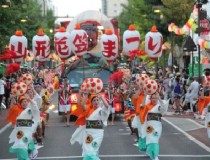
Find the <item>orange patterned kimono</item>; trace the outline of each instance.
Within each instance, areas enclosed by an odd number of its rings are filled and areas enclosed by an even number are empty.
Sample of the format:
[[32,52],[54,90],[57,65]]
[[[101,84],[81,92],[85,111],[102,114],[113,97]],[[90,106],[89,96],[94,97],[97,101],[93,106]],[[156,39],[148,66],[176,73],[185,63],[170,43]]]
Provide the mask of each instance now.
[[206,106],[207,108],[208,103],[210,103],[210,96],[204,96],[206,97],[199,98],[198,103],[198,111],[199,115],[202,115],[203,110]]

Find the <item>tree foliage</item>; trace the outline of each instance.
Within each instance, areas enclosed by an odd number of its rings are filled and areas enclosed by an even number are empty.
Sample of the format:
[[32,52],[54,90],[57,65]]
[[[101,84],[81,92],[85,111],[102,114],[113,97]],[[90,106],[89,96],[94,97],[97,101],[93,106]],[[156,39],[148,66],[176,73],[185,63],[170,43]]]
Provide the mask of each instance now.
[[[190,14],[193,10],[193,6],[195,2],[191,0],[137,0],[130,0],[127,6],[122,6],[124,7],[123,11],[118,18],[119,20],[119,26],[121,31],[124,31],[129,28],[127,27],[131,24],[135,24],[136,28],[141,34],[142,39],[152,26],[152,25],[156,25],[159,31],[163,34],[165,40],[169,36],[168,27],[168,23],[169,25],[172,21],[178,25],[182,26],[186,23],[190,16]],[[158,13],[153,12],[156,7],[160,8],[162,12]]]
[[[42,17],[42,9],[41,11],[42,5],[38,4],[36,0],[11,0],[11,6],[8,8],[1,8],[0,11],[0,51],[4,50],[5,46],[8,45],[10,37],[14,34],[16,30],[22,30],[24,35],[28,40],[28,48],[31,49],[33,36],[36,35],[39,28],[43,28],[46,34],[52,39],[53,35],[50,35],[49,29],[53,28],[55,17],[54,19],[52,11],[47,11],[46,17]],[[27,22],[23,23],[19,20],[26,18]]]
[[[149,32],[152,25],[156,25],[158,30],[163,36],[164,41],[167,41],[173,39],[174,44],[182,44],[185,37],[181,36],[173,36],[173,38],[171,38],[170,34],[168,30],[168,25],[172,22],[181,27],[185,24],[190,17],[191,12],[193,11],[193,7],[196,1],[188,0],[129,0],[128,5],[124,7],[123,11],[118,18],[119,22],[119,26],[121,33],[121,37],[123,36],[123,32],[128,29],[129,24],[134,24],[141,35],[141,40],[144,40],[144,38],[147,32]],[[156,9],[157,8],[161,10],[161,12],[159,13],[154,13],[154,9]],[[164,63],[162,62],[167,60],[165,59],[161,59],[158,63]],[[166,56],[168,56],[168,53],[166,53]]]

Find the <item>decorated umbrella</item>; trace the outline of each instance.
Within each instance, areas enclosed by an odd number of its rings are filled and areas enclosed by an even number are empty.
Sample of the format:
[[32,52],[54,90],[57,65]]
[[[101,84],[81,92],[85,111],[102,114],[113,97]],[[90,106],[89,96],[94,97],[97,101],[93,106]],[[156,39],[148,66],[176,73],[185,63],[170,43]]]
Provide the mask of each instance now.
[[64,27],[60,27],[59,32],[57,32],[54,36],[54,42],[55,52],[62,60],[66,60],[71,54],[70,38],[70,36],[69,32],[66,32],[66,29]]
[[76,24],[75,28],[71,33],[70,35],[71,43],[72,52],[76,55],[81,58],[83,55],[87,53],[88,43],[88,39],[86,31],[85,31],[80,28],[80,24]]
[[118,55],[118,39],[116,35],[114,34],[113,33],[111,29],[107,29],[103,35],[101,37],[101,45],[102,55],[105,60],[109,63],[115,59]]
[[33,83],[33,78],[31,74],[29,73],[25,73],[27,74],[22,74],[19,79],[19,82],[22,82],[28,85]]
[[136,29],[135,31],[135,27],[134,25],[130,25],[128,30],[126,30],[123,34],[123,52],[127,55],[129,56],[131,54],[128,54],[134,50],[138,50],[140,45],[140,34]]
[[140,86],[140,87],[144,87],[142,86],[144,85],[146,81],[150,79],[148,75],[146,74],[137,74],[136,79],[136,84]]
[[21,63],[23,59],[26,55],[28,42],[27,43],[27,39],[24,35],[23,37],[23,34],[21,30],[17,30],[15,33],[15,35],[11,36],[9,44],[11,52],[12,51],[14,51],[16,56],[14,58],[15,62]]
[[146,80],[143,86],[143,90],[146,94],[151,95],[155,93],[158,89],[158,85],[156,81],[154,80],[149,79],[147,80]]
[[48,36],[44,34],[44,33],[43,29],[39,29],[38,34],[34,36],[32,40],[33,52],[36,57],[38,61],[43,62],[47,60],[48,60],[48,59],[50,55],[50,40]]
[[81,90],[85,91],[86,92],[90,92],[91,94],[95,94],[100,93],[103,88],[103,83],[101,79],[97,78],[88,78],[84,80],[81,86]]
[[21,82],[18,82],[14,84],[11,86],[11,94],[13,95],[20,96],[25,94],[27,90],[27,85],[25,83]]
[[152,26],[151,31],[146,34],[145,39],[145,51],[148,55],[149,57],[156,58],[160,57],[162,53],[162,48],[163,38],[162,36],[158,31],[156,27],[157,26]]

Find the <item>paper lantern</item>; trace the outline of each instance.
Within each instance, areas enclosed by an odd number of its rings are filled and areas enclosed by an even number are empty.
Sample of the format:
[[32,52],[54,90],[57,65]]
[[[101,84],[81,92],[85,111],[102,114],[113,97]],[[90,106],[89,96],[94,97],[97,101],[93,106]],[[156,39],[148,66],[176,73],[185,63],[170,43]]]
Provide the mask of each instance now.
[[128,30],[126,30],[123,34],[123,52],[127,55],[129,56],[130,55],[129,53],[134,50],[138,50],[140,45],[140,34],[136,29],[135,31],[135,27],[134,25],[130,25]]
[[118,55],[118,39],[116,35],[114,34],[113,34],[112,30],[108,29],[107,29],[105,33],[101,37],[101,46],[102,54],[103,58],[109,62],[110,61],[114,60]]
[[140,86],[140,87],[144,87],[143,86],[145,82],[145,81],[150,79],[148,75],[146,74],[137,74],[136,77],[136,84]]
[[49,60],[50,52],[50,40],[48,36],[43,33],[45,32],[41,29],[39,29],[38,34],[34,36],[32,40],[33,52],[36,57],[38,61],[42,62],[46,62],[44,61]]
[[148,79],[150,80],[146,80],[143,86],[143,90],[146,94],[151,95],[155,93],[158,89],[158,85],[156,81],[154,80]]
[[79,24],[78,23],[75,27],[75,28],[70,34],[71,48],[73,53],[79,57],[81,57],[85,54],[87,53],[88,45],[88,39],[87,34],[85,30],[81,29]]
[[156,26],[153,26],[150,32],[147,33],[145,37],[145,51],[148,55],[150,57],[156,58],[160,56],[162,54],[162,50],[163,38],[161,34],[157,31]]
[[63,60],[66,60],[71,54],[70,36],[70,33],[66,32],[66,29],[64,27],[60,27],[59,32],[57,32],[54,36],[54,46],[55,50],[54,48],[56,54]]
[[26,74],[22,74],[19,79],[19,82],[22,82],[28,85],[32,83],[33,82],[33,78],[31,74],[27,73]]
[[10,45],[10,50],[14,51],[16,54],[15,62],[21,63],[24,57],[26,56],[27,52],[27,48],[28,42],[26,37],[24,36],[23,35],[22,31],[18,30],[14,33],[16,34],[14,35],[10,38],[9,47]]
[[23,95],[26,93],[27,89],[27,85],[25,83],[21,82],[16,82],[18,83],[13,84],[11,88],[11,94],[14,95],[18,96]]
[[101,91],[103,88],[103,83],[101,79],[97,78],[88,78],[84,80],[81,86],[81,90],[85,91],[83,92],[88,92],[92,94],[96,94],[100,92],[101,92]]

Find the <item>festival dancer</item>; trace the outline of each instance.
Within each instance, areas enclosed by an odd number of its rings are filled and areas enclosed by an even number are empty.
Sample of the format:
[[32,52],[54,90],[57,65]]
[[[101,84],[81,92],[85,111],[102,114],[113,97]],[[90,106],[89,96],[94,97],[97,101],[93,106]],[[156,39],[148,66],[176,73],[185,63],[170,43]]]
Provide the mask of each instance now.
[[160,97],[158,92],[155,93],[150,96],[150,103],[144,106],[144,107],[143,111],[146,117],[146,152],[150,157],[151,160],[159,160],[158,158],[160,146],[159,148],[159,139],[161,135],[162,131],[162,127],[161,118],[164,113],[167,112],[168,108],[168,101],[162,101]]
[[82,145],[82,152],[83,160],[100,160],[99,157],[99,149],[101,145],[104,135],[104,130],[102,126],[107,125],[107,121],[110,111],[110,106],[105,99],[100,93],[98,94],[91,94],[83,93],[81,90],[79,93],[80,97],[83,94],[82,98],[79,98],[78,102],[81,102],[80,105],[77,110],[71,113],[72,114],[78,117],[78,119],[76,120],[74,125],[79,126],[76,130],[72,136],[70,140],[71,144],[73,144],[77,142]]
[[[136,116],[133,120],[133,125],[135,124],[137,126],[139,138],[138,141],[138,150],[141,151],[146,151],[146,129],[145,116],[143,111],[142,113],[143,108],[142,104],[144,101],[148,101],[146,99],[147,96],[143,94],[142,87],[141,87],[137,85],[135,87],[136,89],[133,95],[132,96],[132,103],[134,104]],[[149,102],[145,102],[146,104]]]
[[201,90],[201,95],[198,99],[198,114],[195,114],[196,119],[200,118],[203,119],[204,119],[208,111],[208,106],[210,103],[210,93],[209,91],[208,95],[204,96],[204,89]]
[[[41,96],[37,93],[38,89],[37,88],[37,84],[35,83],[34,87],[33,84],[31,84],[29,85],[25,95],[30,99],[32,99],[37,105],[39,109],[40,110],[41,106],[43,101],[42,100]],[[35,137],[37,141],[37,142],[39,145],[43,145],[43,129],[42,124],[42,120],[40,117],[38,128],[37,126],[37,131],[35,135]],[[39,110],[39,115],[40,113],[40,112]],[[36,87],[36,91],[35,89]]]
[[60,84],[59,95],[59,110],[60,112],[64,112],[64,116],[66,113],[66,124],[65,124],[68,128],[70,125],[69,123],[70,119],[70,115],[71,105],[70,98],[69,98],[72,92],[71,86],[68,84],[68,80],[66,76],[63,80],[63,84],[61,86]]
[[9,149],[10,153],[16,153],[17,155],[18,160],[26,160],[36,158],[38,154],[38,150],[36,149],[33,136],[32,136],[36,131],[40,118],[40,113],[37,105],[34,101],[29,99],[24,96],[21,96],[18,101],[20,103],[18,107],[20,106],[25,109],[17,116],[16,121],[16,125],[13,130],[9,137],[10,140],[9,143],[13,143],[13,144]]

